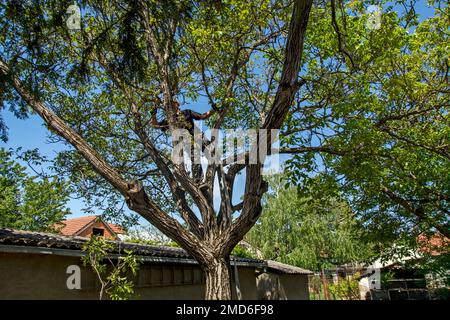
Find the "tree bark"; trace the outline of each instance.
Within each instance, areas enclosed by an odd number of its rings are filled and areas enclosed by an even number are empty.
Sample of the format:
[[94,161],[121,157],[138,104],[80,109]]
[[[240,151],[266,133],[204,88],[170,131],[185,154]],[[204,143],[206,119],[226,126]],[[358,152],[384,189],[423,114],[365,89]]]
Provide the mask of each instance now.
[[205,300],[231,300],[231,280],[229,264],[229,259],[228,259],[218,257],[210,261],[203,268],[205,275],[206,280],[205,291]]

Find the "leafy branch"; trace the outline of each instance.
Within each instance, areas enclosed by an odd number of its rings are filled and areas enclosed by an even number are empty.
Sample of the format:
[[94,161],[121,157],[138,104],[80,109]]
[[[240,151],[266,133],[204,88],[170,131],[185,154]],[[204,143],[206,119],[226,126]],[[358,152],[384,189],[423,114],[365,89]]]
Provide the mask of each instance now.
[[134,293],[134,285],[133,281],[128,279],[129,271],[135,277],[139,268],[139,262],[137,257],[129,250],[125,250],[125,255],[120,255],[120,250],[117,259],[112,259],[110,252],[114,250],[114,245],[106,240],[102,237],[92,236],[90,240],[85,243],[82,248],[86,255],[82,256],[83,266],[90,266],[96,275],[100,283],[99,300],[102,300],[105,292],[113,300],[127,300],[133,297]]

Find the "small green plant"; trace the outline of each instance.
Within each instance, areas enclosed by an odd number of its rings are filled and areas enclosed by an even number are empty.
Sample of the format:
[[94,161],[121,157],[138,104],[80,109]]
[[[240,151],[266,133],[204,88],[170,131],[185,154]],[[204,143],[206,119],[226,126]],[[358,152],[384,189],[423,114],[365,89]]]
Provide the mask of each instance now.
[[231,254],[238,257],[245,258],[253,258],[252,254],[245,248],[240,245],[236,245],[234,249],[233,249]]
[[359,274],[357,272],[353,277],[349,278],[339,278],[338,282],[334,284],[330,284],[328,289],[333,297],[337,300],[359,300],[360,298],[359,287],[359,283],[357,279],[359,278]]
[[83,246],[82,250],[86,253],[82,258],[84,266],[90,266],[95,273],[100,283],[99,299],[102,300],[104,293],[108,294],[109,298],[113,300],[126,300],[131,298],[134,294],[134,286],[133,281],[128,279],[127,275],[130,271],[134,277],[139,269],[139,261],[132,251],[125,250],[123,255],[119,254],[117,259],[112,259],[110,253],[114,250],[114,245],[103,238],[103,237],[93,236]]
[[395,279],[395,275],[393,271],[391,270],[386,270],[388,271],[383,271],[380,276],[381,284],[381,288],[384,289],[388,288],[388,285],[390,281]]
[[313,300],[323,300],[325,299],[323,291],[323,283],[321,277],[317,275],[316,275],[309,277],[309,285],[310,299]]

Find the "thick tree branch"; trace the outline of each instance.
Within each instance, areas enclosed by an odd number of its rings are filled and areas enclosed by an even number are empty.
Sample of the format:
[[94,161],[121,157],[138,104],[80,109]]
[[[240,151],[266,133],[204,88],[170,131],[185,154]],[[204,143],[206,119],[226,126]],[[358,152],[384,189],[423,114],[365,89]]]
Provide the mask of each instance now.
[[378,129],[386,133],[393,138],[406,143],[407,144],[416,147],[422,148],[443,157],[447,159],[448,160],[450,160],[450,154],[449,147],[448,145],[438,146],[428,146],[414,141],[408,138],[402,136],[396,133],[392,130],[386,125],[380,125],[379,124]]
[[10,79],[11,83],[17,92],[23,99],[46,123],[52,129],[77,149],[92,166],[96,172],[102,176],[112,185],[123,194],[127,194],[127,182],[118,174],[116,170],[109,165],[101,156],[98,152],[91,147],[77,132],[70,127],[48,107],[46,106],[34,96],[30,92],[22,83],[19,79],[11,74],[8,65],[2,60],[0,60],[0,73],[4,76]]
[[[144,1],[139,1],[139,13],[141,17],[141,24],[144,29],[148,55],[150,57],[154,56],[157,65],[160,78],[160,84],[164,99],[164,109],[170,130],[181,128],[179,117],[176,116],[173,106],[173,96],[177,89],[171,80],[175,78],[176,72],[171,70],[172,46],[177,26],[176,17],[172,18],[169,22],[169,29],[164,31],[164,39],[158,42],[154,28],[149,24],[150,19],[149,15],[150,11],[147,5]],[[184,170],[184,166],[174,166],[173,170],[174,174],[178,181],[194,199],[199,207],[205,229],[205,232],[209,234],[214,231],[216,227],[215,220],[215,214],[211,204],[198,185],[188,176]]]
[[233,210],[232,205],[232,188],[229,184],[223,169],[223,165],[218,165],[217,168],[219,186],[221,197],[221,205],[219,213],[217,219],[219,227],[223,230],[226,230],[231,223]]
[[349,152],[341,150],[338,150],[331,147],[322,146],[318,146],[316,147],[291,147],[281,148],[278,150],[276,149],[272,151],[274,152],[278,152],[282,154],[297,154],[311,152],[315,152],[326,153],[334,155],[342,156],[348,154]]
[[139,138],[142,144],[164,177],[170,188],[175,202],[184,221],[188,224],[189,228],[194,234],[200,238],[202,237],[202,228],[201,223],[195,214],[189,206],[186,199],[184,190],[180,188],[177,181],[159,151],[150,140],[144,129],[145,129],[140,112],[134,101],[131,93],[127,89],[127,85],[123,79],[115,72],[108,67],[108,64],[103,56],[99,52],[99,61],[116,85],[122,92],[129,101],[131,108],[131,113],[134,124],[133,130]]
[[[288,36],[286,44],[285,57],[281,78],[273,105],[268,113],[262,128],[267,129],[279,129],[283,122],[293,101],[295,94],[298,90],[301,84],[298,80],[298,74],[300,70],[305,36],[312,4],[312,0],[295,0],[294,6],[289,28]],[[262,195],[266,192],[268,187],[266,182],[262,180],[261,170],[262,163],[248,165],[246,173],[246,185],[244,202],[241,214],[232,224],[229,230],[225,244],[221,249],[226,250],[235,246],[256,222],[262,211],[261,200]]]
[[283,66],[282,74],[275,98],[271,108],[268,113],[262,128],[267,129],[279,129],[284,120],[293,101],[295,94],[303,82],[298,82],[298,75],[301,63],[304,41],[311,8],[312,4],[312,0],[298,0],[294,2],[294,8],[289,28],[288,38],[286,43],[285,58]]
[[350,61],[353,68],[355,69],[356,67],[353,57],[351,53],[347,51],[347,49],[345,45],[345,41],[344,36],[341,32],[336,18],[336,7],[335,0],[331,0],[331,8],[332,24],[337,36],[338,43],[338,47],[340,52],[347,56]]
[[[135,132],[139,137],[144,147],[156,164],[158,168],[162,173],[166,180],[179,209],[182,217],[188,225],[190,230],[200,238],[202,237],[201,230],[202,227],[200,222],[195,214],[187,203],[184,190],[180,188],[177,181],[166,163],[143,129],[140,113],[134,103],[132,103],[132,111],[135,123]],[[203,205],[203,202],[199,203]]]
[[[272,149],[271,152],[273,154],[279,153],[280,154],[298,154],[311,152],[326,153],[334,155],[342,156],[350,154],[351,152],[343,150],[339,150],[331,147],[323,146],[303,146],[301,147],[285,147],[278,149]],[[236,163],[231,163],[230,165],[231,160],[234,160],[235,155],[232,155],[222,161],[223,165],[229,164],[230,166],[228,174],[234,173],[243,169],[247,165],[239,162],[248,162],[249,158],[249,151],[237,155],[236,159]]]
[[[128,182],[121,177],[116,170],[109,165],[98,152],[97,152],[75,131],[71,128],[49,108],[31,93],[21,82],[17,77],[11,74],[8,65],[2,60],[0,60],[0,74],[8,79],[16,91],[23,99],[45,122],[49,127],[73,146],[90,164],[96,172],[106,180],[121,193],[125,196],[128,206],[133,210],[139,213],[150,222],[161,230],[165,234],[174,239],[184,248],[190,252],[199,252],[198,248],[202,245],[195,236],[181,226],[179,222],[169,216],[163,211],[152,201],[147,196],[141,183],[137,181]],[[205,259],[199,256],[198,259]]]
[[[240,70],[246,65],[254,51],[263,44],[267,43],[281,33],[281,30],[274,32],[259,40],[254,42],[250,47],[242,47],[237,50],[234,61],[232,67],[230,71],[230,75],[226,82],[225,87],[226,88],[225,93],[224,100],[225,100],[231,97],[233,93],[234,84],[236,80]],[[229,110],[229,105],[222,105],[217,119],[213,126],[215,129],[219,129],[226,115]],[[240,58],[242,50],[245,53]]]
[[170,30],[166,30],[166,43],[162,45],[159,44],[154,30],[150,24],[150,11],[145,1],[138,1],[140,19],[144,34],[147,46],[147,55],[150,62],[153,56],[156,63],[160,80],[160,84],[164,99],[164,108],[170,129],[172,130],[179,127],[177,118],[173,109],[173,92],[175,91],[171,84],[170,77],[170,70],[169,61],[171,57],[171,46],[176,29],[176,25],[175,21],[171,26]]
[[244,202],[242,201],[237,204],[232,206],[232,212],[234,212],[242,210]]
[[402,120],[406,118],[422,115],[423,115],[431,111],[440,110],[438,109],[448,108],[450,105],[449,103],[441,103],[443,104],[438,104],[425,108],[420,108],[420,107],[410,111],[398,114],[399,113],[392,113],[383,117],[379,118],[375,123],[375,127],[380,127],[384,125],[389,121],[393,121]]

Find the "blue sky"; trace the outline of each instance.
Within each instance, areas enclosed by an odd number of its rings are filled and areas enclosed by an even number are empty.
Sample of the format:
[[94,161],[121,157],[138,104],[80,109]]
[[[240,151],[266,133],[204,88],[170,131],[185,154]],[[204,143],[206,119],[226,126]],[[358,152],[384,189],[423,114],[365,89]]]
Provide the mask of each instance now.
[[[28,118],[24,120],[17,119],[11,112],[4,110],[1,112],[5,122],[8,127],[8,142],[6,143],[0,142],[0,147],[15,149],[21,147],[25,150],[38,148],[41,154],[51,159],[54,158],[59,151],[66,149],[66,147],[62,144],[49,143],[47,140],[47,131],[40,117],[36,115],[32,115]],[[70,201],[68,206],[73,214],[74,217],[82,215],[81,210],[83,205],[81,200],[74,199]],[[31,175],[35,173],[28,167],[26,163],[21,162],[22,165],[26,166]]]
[[[48,131],[40,117],[36,115],[32,115],[28,118],[24,120],[18,119],[9,111],[3,109],[2,114],[8,127],[8,143],[0,142],[0,147],[16,149],[20,147],[25,151],[26,150],[38,148],[41,155],[45,156],[51,159],[55,157],[59,151],[67,149],[66,146],[60,143],[50,143],[47,139]],[[84,215],[82,211],[84,205],[82,199],[71,199],[68,205],[72,213],[69,217],[78,217]],[[234,198],[234,203],[238,202],[240,197],[243,193],[244,189],[245,175],[239,175],[236,180]],[[201,102],[186,106],[200,112],[204,112],[207,108],[207,104]],[[25,166],[30,174],[34,174],[33,170],[27,166],[27,164],[19,160],[18,161]],[[215,204],[217,207],[217,198]],[[143,219],[141,222],[144,223]]]
[[[6,124],[9,128],[8,133],[9,139],[7,143],[0,142],[0,147],[11,148],[15,149],[21,147],[25,150],[38,148],[41,154],[46,156],[51,159],[60,151],[66,148],[63,144],[48,143],[47,138],[47,130],[43,124],[43,122],[37,115],[31,115],[28,119],[22,120],[16,118],[8,111],[4,109],[1,112]],[[83,201],[79,199],[72,199],[68,206],[72,213],[71,217],[82,216]],[[422,18],[432,15],[434,10],[426,5],[426,0],[418,0],[416,7],[416,11],[420,14]],[[196,103],[188,107],[200,112],[207,111],[207,103],[203,99]],[[243,193],[243,175],[237,180],[236,189],[238,196]],[[28,170],[32,173],[30,169]]]

